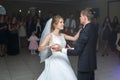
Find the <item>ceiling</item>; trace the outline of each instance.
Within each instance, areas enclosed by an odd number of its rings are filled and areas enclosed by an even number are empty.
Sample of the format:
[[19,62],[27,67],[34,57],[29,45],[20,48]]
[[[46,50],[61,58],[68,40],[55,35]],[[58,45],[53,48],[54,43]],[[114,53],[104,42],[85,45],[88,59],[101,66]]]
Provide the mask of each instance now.
[[[37,3],[48,4],[46,3],[51,4],[71,4],[72,5],[73,4],[77,4],[78,2],[85,1],[90,1],[88,0],[7,0],[4,2],[24,2]],[[5,0],[0,0],[3,1]]]
[[[25,3],[26,2],[33,3],[46,4],[65,4],[72,5],[76,5],[82,2],[91,1],[100,1],[98,0],[0,0],[0,1],[7,2],[15,2],[19,3],[20,2]],[[110,2],[113,1],[120,1],[120,0],[106,0]]]

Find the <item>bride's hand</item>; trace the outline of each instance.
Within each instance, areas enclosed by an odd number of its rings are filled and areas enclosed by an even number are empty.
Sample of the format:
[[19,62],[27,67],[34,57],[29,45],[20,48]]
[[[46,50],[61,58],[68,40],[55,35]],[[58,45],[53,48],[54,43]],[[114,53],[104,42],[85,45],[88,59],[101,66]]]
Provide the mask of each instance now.
[[62,48],[61,47],[59,44],[53,44],[55,45],[51,45],[51,49],[53,49],[55,51],[61,51]]

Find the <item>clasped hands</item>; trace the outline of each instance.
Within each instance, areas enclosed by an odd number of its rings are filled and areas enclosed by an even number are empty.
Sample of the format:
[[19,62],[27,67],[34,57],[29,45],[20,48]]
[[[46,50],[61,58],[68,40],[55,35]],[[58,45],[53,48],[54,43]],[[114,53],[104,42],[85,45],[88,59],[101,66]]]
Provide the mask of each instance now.
[[61,51],[62,49],[62,47],[58,44],[52,44],[54,45],[50,45],[50,48],[55,51]]
[[[49,47],[55,51],[62,51],[62,47],[58,44],[54,44]],[[74,49],[72,48],[71,48],[68,44],[66,49]]]

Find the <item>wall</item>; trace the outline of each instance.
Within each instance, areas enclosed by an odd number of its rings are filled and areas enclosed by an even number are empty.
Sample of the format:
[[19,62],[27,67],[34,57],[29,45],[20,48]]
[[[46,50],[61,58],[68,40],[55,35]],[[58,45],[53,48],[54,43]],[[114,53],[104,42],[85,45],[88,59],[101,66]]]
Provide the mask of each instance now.
[[22,10],[22,14],[25,15],[27,14],[29,7],[36,7],[41,10],[42,10],[42,13],[43,15],[50,11],[53,11],[54,13],[58,13],[64,16],[68,14],[70,12],[71,12],[75,13],[76,9],[73,7],[68,6],[70,5],[66,5],[62,4],[64,5],[58,4],[46,4],[36,3],[26,2],[22,2],[8,1],[4,1],[0,2],[0,4],[1,4],[6,8],[7,12],[8,15],[12,15],[14,13],[18,13],[18,10],[21,9]]
[[[75,1],[77,2],[72,4],[73,5],[58,4],[45,4],[37,3],[27,2],[23,2],[7,1],[1,0],[0,4],[1,4],[6,8],[7,12],[7,14],[12,15],[14,13],[18,13],[19,8],[20,9],[23,10],[23,13],[21,14],[26,15],[29,7],[33,7],[34,6],[41,10],[42,10],[42,14],[45,15],[48,11],[52,11],[56,13],[58,13],[63,16],[65,17],[69,15],[67,14],[70,13],[70,12],[75,14],[76,15],[76,19],[79,19],[79,11],[84,8],[87,7],[91,7],[100,9],[99,10],[99,15],[98,20],[101,24],[102,23],[105,17],[106,15],[107,17],[107,0],[80,0],[83,2],[77,1],[79,2]],[[120,11],[119,12],[120,6],[120,2],[116,2],[118,3],[111,3],[110,6],[110,17],[113,17],[113,15],[118,15],[119,17]],[[120,17],[119,18],[120,20]]]
[[113,2],[109,4],[109,14],[111,18],[112,20],[114,16],[118,16],[119,22],[120,20],[120,2]]

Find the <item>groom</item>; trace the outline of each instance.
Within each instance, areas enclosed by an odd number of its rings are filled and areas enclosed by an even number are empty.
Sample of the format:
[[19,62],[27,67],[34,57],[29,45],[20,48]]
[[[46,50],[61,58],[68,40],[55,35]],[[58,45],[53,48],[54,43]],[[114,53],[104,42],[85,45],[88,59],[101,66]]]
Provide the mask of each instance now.
[[94,13],[91,8],[87,8],[83,10],[82,10],[80,14],[80,18],[81,24],[83,24],[84,25],[82,30],[81,31],[77,42],[75,46],[74,50],[70,49],[64,49],[66,48],[61,49],[61,48],[58,44],[58,47],[54,50],[58,51],[62,51],[63,53],[67,53],[69,55],[77,55],[78,57],[78,80],[95,80],[94,74],[94,70],[95,71],[97,67],[96,54],[96,50],[97,34],[97,28],[94,26],[93,25],[91,22],[93,17],[94,17]]

